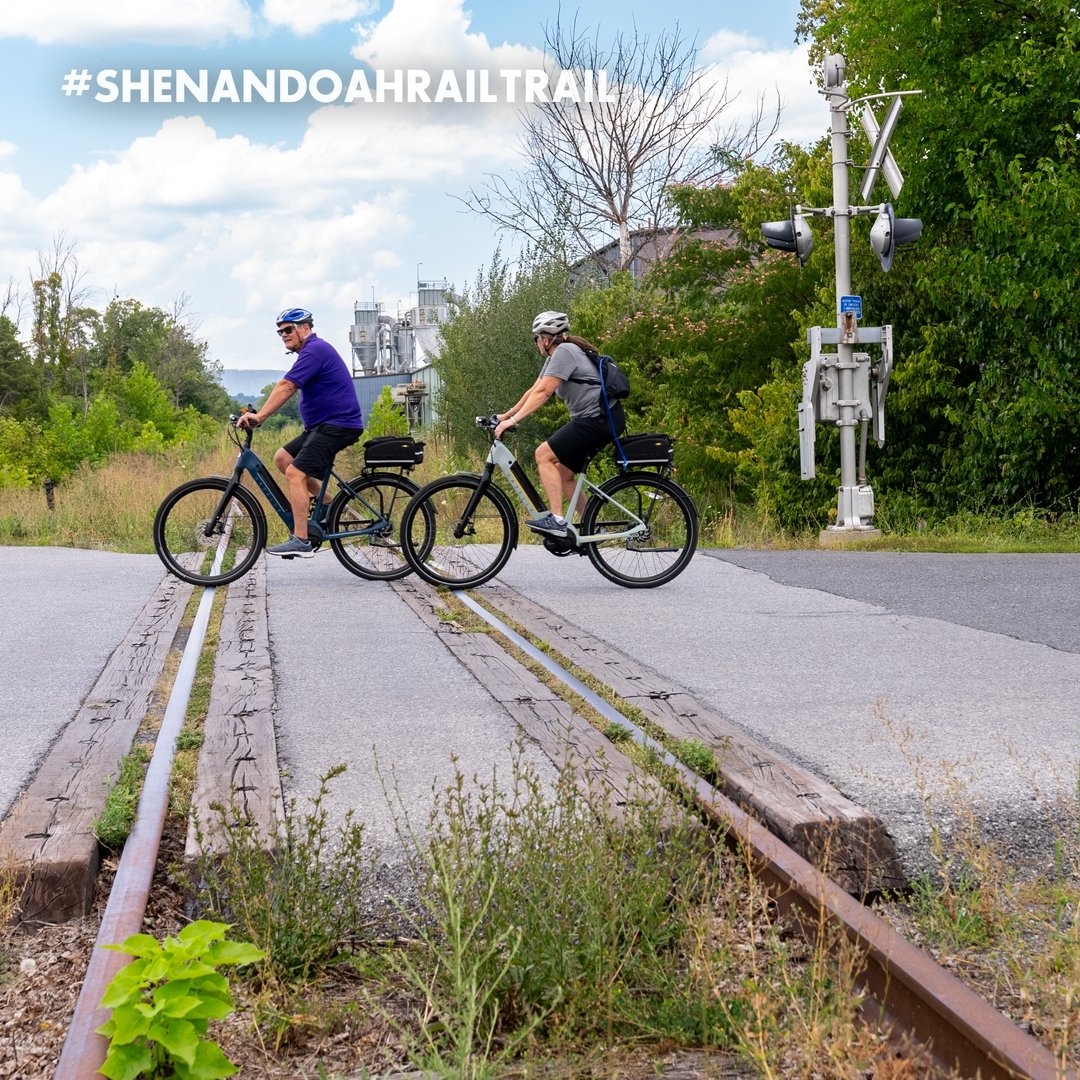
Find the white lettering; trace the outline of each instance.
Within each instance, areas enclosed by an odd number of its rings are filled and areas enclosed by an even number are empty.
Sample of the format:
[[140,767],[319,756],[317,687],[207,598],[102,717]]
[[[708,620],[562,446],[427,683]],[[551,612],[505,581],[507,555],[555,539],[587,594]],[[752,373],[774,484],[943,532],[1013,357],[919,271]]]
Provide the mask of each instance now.
[[[321,69],[312,75],[308,83],[309,95],[322,104],[328,104],[334,102],[342,95],[342,82],[339,75],[335,71],[328,69]],[[327,91],[320,90],[320,85],[324,82],[329,82],[331,89]]]
[[96,101],[108,103],[116,101],[120,95],[116,80],[118,73],[116,69],[104,69],[96,74],[96,82],[101,91],[94,95]]
[[276,100],[275,95],[275,72],[271,70],[265,70],[265,81],[260,80],[254,71],[245,68],[243,75],[243,101],[252,102],[254,92],[265,102],[272,103]]
[[463,99],[456,74],[453,70],[443,70],[438,86],[433,99],[436,103],[449,100],[461,103]]
[[606,70],[602,70],[598,73],[597,80],[597,94],[596,99],[598,103],[606,103],[613,104],[618,102],[618,94],[608,91]]
[[284,69],[279,72],[279,102],[290,103],[301,101],[307,92],[307,84],[306,77],[300,72],[293,69]]
[[401,102],[403,95],[403,72],[399,69],[395,69],[392,73],[392,80],[387,80],[387,72],[380,69],[376,71],[376,100],[380,103],[384,102],[388,91],[392,92],[392,101]]
[[555,89],[552,94],[552,102],[566,101],[575,102],[580,102],[579,88],[573,72],[564,70],[558,76]]
[[516,102],[517,84],[522,77],[523,72],[519,69],[506,69],[499,72],[502,78],[506,87],[506,102],[512,104]]
[[211,103],[217,103],[225,100],[239,104],[240,96],[234,77],[229,69],[219,71],[211,98]]
[[527,103],[548,103],[549,99],[547,91],[548,81],[547,73],[541,70],[530,69],[525,71],[525,99]]
[[151,100],[155,102],[172,102],[172,78],[173,72],[167,69],[153,69],[153,88]]
[[408,74],[408,82],[407,101],[411,103],[418,101],[429,103],[430,99],[427,92],[431,80],[428,71],[409,69]]
[[373,102],[372,94],[367,79],[366,73],[362,69],[358,69],[353,72],[344,100],[347,104],[359,99],[369,105]]
[[126,68],[122,74],[122,100],[129,103],[133,98],[133,94],[137,94],[137,100],[146,101],[150,90],[150,74],[148,69],[140,69],[138,78],[133,78],[133,72]]
[[206,103],[208,99],[208,69],[200,69],[198,73],[198,81],[193,80],[187,71],[179,68],[176,73],[176,102],[185,102],[189,96],[194,100],[200,103]]

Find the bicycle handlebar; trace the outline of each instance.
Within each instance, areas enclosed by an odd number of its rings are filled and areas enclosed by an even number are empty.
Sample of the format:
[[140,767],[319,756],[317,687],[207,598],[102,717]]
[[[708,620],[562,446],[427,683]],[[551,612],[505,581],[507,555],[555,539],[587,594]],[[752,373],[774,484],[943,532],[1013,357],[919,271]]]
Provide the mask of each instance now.
[[240,428],[238,423],[241,416],[248,412],[254,412],[255,410],[252,406],[248,405],[244,412],[237,414],[229,414],[229,420],[230,426],[234,431],[230,434],[236,444],[240,446],[240,439],[235,435],[235,431],[243,431],[246,437],[243,445],[248,449],[251,445],[252,439],[255,428],[251,427]]

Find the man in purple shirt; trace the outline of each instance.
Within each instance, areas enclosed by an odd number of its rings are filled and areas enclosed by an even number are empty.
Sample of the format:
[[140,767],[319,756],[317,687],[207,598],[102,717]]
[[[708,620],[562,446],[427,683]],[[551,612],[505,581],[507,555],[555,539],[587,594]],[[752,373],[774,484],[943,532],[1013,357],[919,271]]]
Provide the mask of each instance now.
[[258,426],[300,390],[299,410],[305,431],[276,451],[274,462],[285,475],[294,524],[293,533],[287,542],[267,548],[267,555],[311,558],[317,548],[308,537],[309,498],[319,494],[322,479],[338,452],[358,441],[363,431],[361,412],[350,372],[336,349],[313,332],[313,314],[305,308],[287,308],[277,318],[277,331],[288,351],[298,354],[292,366],[272,390],[266,401],[257,412],[242,415],[238,423],[241,427]]

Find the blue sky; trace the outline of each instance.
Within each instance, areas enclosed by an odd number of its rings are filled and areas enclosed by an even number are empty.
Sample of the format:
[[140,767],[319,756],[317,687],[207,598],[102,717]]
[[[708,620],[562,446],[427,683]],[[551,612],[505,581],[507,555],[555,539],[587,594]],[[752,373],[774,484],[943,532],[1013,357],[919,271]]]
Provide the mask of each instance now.
[[[488,225],[454,200],[487,175],[515,168],[518,122],[510,106],[303,101],[230,103],[97,101],[110,84],[94,82],[85,94],[64,96],[62,82],[69,71],[184,70],[230,71],[335,70],[347,81],[352,71],[403,68],[429,71],[541,67],[544,24],[556,18],[557,4],[518,5],[489,0],[187,0],[37,0],[6,13],[0,29],[0,89],[6,112],[0,150],[0,288],[11,280],[17,298],[7,309],[27,328],[26,292],[40,252],[51,252],[59,237],[74,247],[87,302],[102,308],[115,293],[169,309],[184,295],[190,318],[224,367],[268,368],[286,363],[272,331],[273,315],[288,303],[314,309],[319,331],[345,353],[353,302],[378,300],[390,314],[411,305],[418,275],[467,286],[490,260],[498,239]],[[700,46],[699,63],[742,95],[726,115],[733,118],[760,93],[778,90],[786,104],[781,134],[802,143],[826,133],[828,110],[813,90],[804,47],[793,44],[798,0],[759,0],[754,4],[677,0],[665,5],[599,0],[576,9],[579,25],[597,31],[601,40],[634,27],[652,36],[677,22]]]

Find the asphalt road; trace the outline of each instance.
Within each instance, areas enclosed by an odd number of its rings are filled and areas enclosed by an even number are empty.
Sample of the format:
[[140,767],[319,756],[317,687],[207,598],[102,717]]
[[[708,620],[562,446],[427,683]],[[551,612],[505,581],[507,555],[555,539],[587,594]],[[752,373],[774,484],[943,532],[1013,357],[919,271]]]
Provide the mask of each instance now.
[[32,547],[0,547],[0,657],[0,747],[0,816],[5,815],[16,794],[29,780],[36,766],[94,686],[104,666],[163,577],[157,556],[135,556],[96,551]]
[[[1080,556],[900,555],[852,552],[711,552],[699,554],[681,578],[657,590],[625,590],[604,580],[584,558],[556,559],[532,544],[515,552],[501,579],[676,681],[763,741],[809,767],[884,819],[903,850],[917,860],[929,832],[922,797],[928,793],[946,828],[953,803],[973,806],[992,836],[1018,856],[1047,849],[1053,838],[1050,809],[1060,798],[1075,806],[1080,710],[1080,624],[1075,580]],[[331,811],[353,808],[375,841],[392,842],[395,811],[422,825],[435,787],[450,782],[456,769],[485,780],[493,768],[508,776],[514,724],[385,585],[357,580],[328,555],[269,566],[267,586],[281,756],[287,794],[305,800],[329,766],[346,762],[349,771],[332,787]],[[0,638],[6,663],[0,673],[0,811],[5,809],[78,705],[163,575],[156,557],[51,549],[0,549],[4,602]]]

